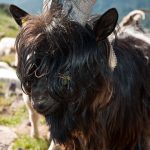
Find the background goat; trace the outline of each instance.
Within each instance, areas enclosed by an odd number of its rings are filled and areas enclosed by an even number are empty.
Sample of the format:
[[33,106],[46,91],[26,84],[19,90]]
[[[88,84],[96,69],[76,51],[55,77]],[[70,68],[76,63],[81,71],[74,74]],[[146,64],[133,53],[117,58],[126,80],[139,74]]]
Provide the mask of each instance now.
[[[149,33],[147,33],[141,25],[141,20],[144,20],[145,18],[145,11],[141,10],[135,10],[131,12],[128,15],[123,18],[119,25],[119,27],[117,31],[118,31],[118,36],[123,36],[121,37],[126,36],[124,37],[129,36],[131,36],[135,38],[140,40],[141,42],[143,41],[144,43],[143,44],[143,48],[144,50],[146,45],[144,44],[146,41],[146,43],[150,44],[150,38]],[[146,57],[147,61],[149,61],[150,55],[150,53],[146,51],[144,51],[145,55],[145,59]],[[148,13],[147,10],[146,13]]]
[[7,90],[5,93],[5,96],[8,97],[12,94],[14,94],[18,96],[21,94],[23,94],[23,99],[27,107],[27,108],[29,115],[29,120],[31,123],[31,136],[34,137],[38,137],[38,128],[37,124],[38,120],[38,116],[36,112],[31,105],[29,97],[25,94],[22,93],[21,86],[20,82],[16,74],[15,70],[6,63],[4,62],[0,62],[0,80],[1,82],[5,82],[7,84],[5,85]]
[[15,44],[15,38],[5,37],[1,39],[0,42],[0,56],[7,55],[11,53],[15,53],[16,51],[15,50],[15,46],[14,48]]

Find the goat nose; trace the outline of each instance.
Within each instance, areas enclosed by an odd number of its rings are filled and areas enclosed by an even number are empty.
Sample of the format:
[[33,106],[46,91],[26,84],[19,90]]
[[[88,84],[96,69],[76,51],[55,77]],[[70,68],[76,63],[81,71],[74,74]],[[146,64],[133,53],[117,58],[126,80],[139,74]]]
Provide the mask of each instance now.
[[37,98],[36,100],[32,100],[32,105],[35,110],[40,113],[43,113],[47,111],[49,107],[49,105],[47,101],[48,100],[43,100],[39,99],[39,101]]

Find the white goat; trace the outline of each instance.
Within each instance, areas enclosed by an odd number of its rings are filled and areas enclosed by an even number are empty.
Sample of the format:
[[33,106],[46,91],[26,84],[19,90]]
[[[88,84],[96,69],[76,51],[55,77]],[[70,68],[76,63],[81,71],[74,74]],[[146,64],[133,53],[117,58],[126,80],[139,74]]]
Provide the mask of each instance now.
[[[7,63],[3,62],[0,62],[0,80],[1,82],[5,82],[6,86],[7,87],[8,87],[12,84],[16,85],[15,86],[15,91],[17,88],[18,92],[21,91],[20,86],[20,82],[17,76],[16,77],[16,73],[14,69],[10,67]],[[11,93],[12,92],[16,92],[14,91],[9,90],[9,88],[7,88],[7,90],[5,94],[5,96],[9,96]]]
[[[142,22],[140,21],[145,19],[145,13],[149,13],[149,11],[139,10],[134,10],[132,11],[128,14],[128,15],[123,18],[119,25],[118,32],[118,37],[121,33],[122,34],[126,36],[131,35],[129,36],[133,36],[133,37],[141,40],[142,41],[150,44],[150,38],[149,33],[145,32],[144,28],[142,28],[140,23]],[[148,55],[150,54],[145,53],[145,57],[147,60],[147,61],[149,60],[149,56]],[[134,45],[137,46],[139,45]],[[124,37],[123,35],[122,37]]]
[[[18,92],[18,94],[22,93],[20,82],[16,74],[16,71],[12,68],[6,63],[4,62],[0,62],[0,80],[1,82],[5,82],[6,83],[6,87],[9,87],[5,90],[7,90],[5,95],[6,97],[10,96],[11,91],[10,86],[11,84],[12,86],[12,83],[16,85],[14,90],[16,90],[12,92],[17,92],[16,95]],[[27,108],[29,115],[29,119],[31,123],[31,136],[34,137],[38,137],[38,130],[37,126],[38,118],[37,120],[38,116],[38,115],[32,107],[31,104],[29,97],[27,95],[23,94],[23,99],[27,107]]]
[[130,34],[130,35],[140,39],[141,40],[146,41],[144,42],[150,43],[150,38],[148,34],[149,33],[146,33],[144,29],[141,25],[141,21],[145,19],[145,11],[141,10],[135,10],[131,11],[128,15],[123,18],[119,25],[118,31],[117,29],[118,34],[122,34],[125,33]]
[[132,11],[127,15],[123,18],[119,25],[120,29],[119,27],[119,32],[122,32],[130,27],[134,27],[134,30],[141,31],[139,32],[144,32],[144,31],[140,26],[140,22],[141,20],[145,20],[145,12],[141,10],[134,10]]
[[0,56],[7,55],[11,53],[11,52],[15,52],[15,46],[14,48],[15,42],[15,38],[7,37],[5,37],[1,39],[0,42]]

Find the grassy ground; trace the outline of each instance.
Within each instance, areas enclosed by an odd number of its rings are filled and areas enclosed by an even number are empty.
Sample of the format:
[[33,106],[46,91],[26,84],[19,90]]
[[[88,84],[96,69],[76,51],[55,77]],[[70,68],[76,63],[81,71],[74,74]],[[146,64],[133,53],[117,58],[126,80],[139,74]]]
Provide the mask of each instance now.
[[[16,150],[20,148],[23,150],[47,150],[48,148],[49,143],[45,137],[46,136],[39,136],[42,137],[38,139],[32,138],[30,136],[30,131],[31,127],[29,126],[27,126],[26,122],[28,122],[28,113],[26,108],[22,100],[19,100],[16,96],[12,96],[7,98],[4,97],[5,90],[4,87],[5,87],[4,83],[0,82],[0,94],[1,92],[0,99],[0,125],[6,126],[16,131],[16,133],[18,136],[18,137],[13,143],[13,145],[12,150]],[[45,129],[45,121],[43,117],[42,116],[39,122],[40,126],[43,126],[44,131]]]
[[10,16],[0,9],[0,38],[2,36],[11,37],[15,37],[17,34],[19,28],[18,27],[14,20]]
[[[23,107],[18,108],[14,111],[9,110],[11,111],[6,111],[6,110],[5,108],[5,113],[4,111],[2,116],[1,114],[0,121],[0,125],[2,125],[10,127],[10,126],[13,127],[19,124],[26,118],[27,118],[28,114],[27,114],[25,106],[21,106]],[[4,107],[6,108],[6,106]]]
[[34,139],[26,135],[22,136],[19,137],[21,138],[18,138],[15,142],[14,144],[13,142],[12,150],[18,150],[16,149],[21,148],[27,150],[47,150],[48,148],[48,142],[43,139]]

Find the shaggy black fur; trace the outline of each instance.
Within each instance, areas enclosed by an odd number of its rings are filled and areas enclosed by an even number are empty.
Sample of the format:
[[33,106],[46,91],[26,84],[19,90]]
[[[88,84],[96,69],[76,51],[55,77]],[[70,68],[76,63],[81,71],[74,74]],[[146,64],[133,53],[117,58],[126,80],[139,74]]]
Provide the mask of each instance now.
[[[144,56],[150,53],[150,45],[133,37],[117,37],[110,43],[107,37],[113,32],[117,22],[118,16],[117,12],[114,8],[108,11],[92,24],[88,24],[84,27],[70,19],[62,11],[55,9],[39,16],[31,16],[23,12],[20,18],[21,11],[16,7],[12,5],[10,9],[17,22],[22,26],[16,42],[16,47],[18,54],[18,63],[17,72],[23,87],[24,91],[32,97],[33,106],[37,111],[45,116],[48,124],[49,124],[52,137],[55,141],[65,145],[66,149],[73,150],[132,150],[149,149],[150,120],[149,116],[150,108],[150,62]],[[117,59],[117,66],[114,68],[110,65],[111,57],[111,51],[115,52]],[[20,19],[26,20],[24,25]]]

